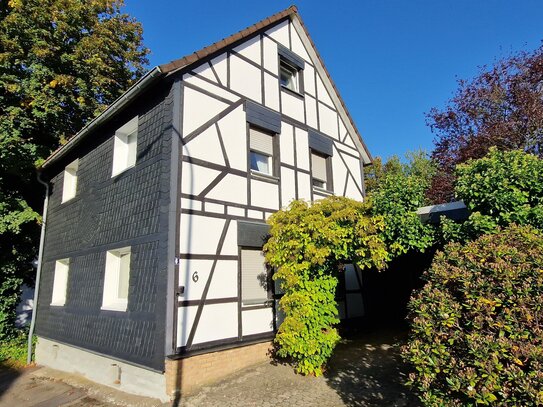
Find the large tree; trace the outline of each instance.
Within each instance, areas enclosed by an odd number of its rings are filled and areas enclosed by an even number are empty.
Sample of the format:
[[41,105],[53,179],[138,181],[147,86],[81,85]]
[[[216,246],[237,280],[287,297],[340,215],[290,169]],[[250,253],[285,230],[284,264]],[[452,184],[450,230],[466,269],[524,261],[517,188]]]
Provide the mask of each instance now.
[[122,12],[123,0],[0,0],[0,338],[12,333],[13,309],[22,282],[31,280],[32,271],[31,262],[36,256],[43,188],[35,181],[35,169],[52,151],[71,137],[88,121],[100,113],[138,78],[143,74],[148,50],[143,46],[142,27],[135,19]]
[[456,94],[444,109],[433,108],[427,115],[428,122],[436,136],[435,147],[432,157],[439,167],[429,192],[429,198],[435,203],[451,201],[454,197],[455,166],[470,159],[482,158],[493,145],[502,150],[520,149],[542,156],[543,148],[543,46],[532,52],[522,52],[498,62],[490,68],[484,68],[479,75],[470,81],[461,80]]

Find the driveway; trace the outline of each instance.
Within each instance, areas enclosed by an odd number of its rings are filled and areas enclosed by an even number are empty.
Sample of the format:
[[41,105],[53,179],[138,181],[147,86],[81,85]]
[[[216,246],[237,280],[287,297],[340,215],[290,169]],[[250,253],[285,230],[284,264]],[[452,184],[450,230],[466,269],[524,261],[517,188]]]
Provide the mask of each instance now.
[[[398,344],[404,340],[403,334],[393,331],[385,332],[381,331],[373,333],[359,333],[343,340],[336,351],[323,378],[306,377],[295,374],[289,365],[265,363],[242,371],[213,386],[204,387],[199,393],[183,399],[179,405],[189,407],[218,406],[222,407],[269,406],[360,406],[364,407],[379,406],[416,407],[420,406],[415,397],[402,384],[405,380],[404,368],[398,356]],[[44,368],[29,368],[17,371],[0,368],[0,406],[35,407],[46,407],[68,406],[72,407],[141,406],[167,406],[156,400],[126,394],[112,388],[96,384],[78,376],[63,373]]]

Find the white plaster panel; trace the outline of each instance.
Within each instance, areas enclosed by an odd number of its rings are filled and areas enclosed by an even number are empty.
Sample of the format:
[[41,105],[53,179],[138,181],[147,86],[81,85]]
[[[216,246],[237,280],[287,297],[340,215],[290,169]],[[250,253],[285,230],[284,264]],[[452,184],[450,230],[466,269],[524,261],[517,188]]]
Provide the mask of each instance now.
[[[345,144],[346,144],[356,149],[356,147],[353,140],[353,137],[350,133],[345,140]],[[359,137],[355,135],[354,137]],[[357,151],[358,153],[358,150]]]
[[221,165],[225,165],[224,157],[223,155],[215,125],[212,125],[183,146],[183,155],[186,156],[196,158]]
[[194,338],[193,344],[228,338],[237,337],[238,333],[238,324],[237,303],[228,303],[226,304],[213,304],[205,305],[202,312]]
[[281,167],[281,200],[282,198],[281,207],[287,207],[291,201],[296,199],[295,182],[295,171],[289,168]]
[[[339,133],[340,141],[343,141],[344,138],[347,132],[347,131],[342,119],[340,117],[339,122]],[[349,136],[346,137],[349,138]]]
[[334,190],[338,196],[342,194],[345,188],[345,182],[347,170],[344,164],[339,155],[337,148],[335,148],[334,154],[332,157],[332,170]]
[[238,293],[238,262],[235,260],[218,260],[215,269],[208,293],[207,298],[211,299],[214,298],[224,298],[237,297]]
[[251,182],[251,205],[264,208],[275,209],[275,210],[279,209],[279,185],[267,182],[260,181],[252,179]]
[[181,209],[198,210],[198,211],[202,210],[202,202],[200,201],[185,198],[181,198]]
[[304,169],[309,171],[310,167],[310,157],[308,139],[308,132],[301,129],[297,128],[295,130],[296,143],[297,163],[298,168]]
[[316,80],[318,99],[327,104],[330,106],[335,106],[335,105],[330,96],[326,88],[325,87],[320,75],[316,74]]
[[211,97],[190,88],[185,88],[184,92],[183,127],[183,135],[186,136],[203,124],[227,108],[229,105]]
[[326,106],[318,102],[320,128],[320,131],[334,138],[334,139],[338,139],[338,122],[337,113]]
[[240,106],[232,112],[220,120],[218,123],[224,143],[229,162],[231,167],[237,169],[244,171],[247,171],[247,167],[246,132],[246,117],[242,106]]
[[267,220],[271,217],[271,214],[272,216],[274,212],[266,212],[264,216],[264,219]]
[[342,156],[346,163],[351,173],[354,177],[354,179],[359,186],[361,186],[361,174],[360,161],[357,159],[348,155],[344,154],[342,154]]
[[303,79],[304,91],[309,94],[315,97],[316,96],[315,89],[315,71],[313,67],[308,65],[306,65],[303,71]]
[[245,214],[245,210],[244,208],[229,206],[227,208],[227,212],[229,215],[240,216],[244,216]]
[[345,144],[335,143],[336,148],[340,151],[345,152],[349,154],[357,156],[359,155],[359,151],[357,149],[346,146]]
[[315,129],[318,129],[317,106],[317,100],[309,96],[306,96],[305,101],[306,115],[306,119],[307,125]]
[[307,174],[298,172],[297,174],[298,180],[298,197],[299,199],[303,199],[307,201],[311,201],[311,183],[310,176]]
[[237,221],[231,221],[228,228],[222,248],[220,254],[223,255],[233,255],[238,256],[237,233]]
[[211,191],[207,193],[206,197],[213,199],[240,204],[247,204],[247,178],[231,174],[227,174]]
[[357,270],[355,268],[352,264],[348,264],[346,265],[345,266],[345,286],[347,290],[358,290],[362,288],[359,285],[358,280],[356,274],[357,274]]
[[285,47],[290,48],[288,27],[289,21],[287,20],[266,31],[266,34],[280,43]]
[[225,223],[224,219],[201,216],[182,213],[180,224],[180,253],[185,254],[216,254],[218,244]]
[[230,55],[230,88],[235,91],[251,99],[261,103],[261,70],[244,61],[240,58],[234,55]]
[[234,47],[234,51],[240,54],[259,65],[261,64],[260,36],[256,36],[243,43],[235,48]]
[[216,83],[217,83],[217,79],[213,72],[209,63],[205,63],[197,67],[192,70],[193,72],[206,78]]
[[301,57],[308,62],[312,63],[311,59],[308,54],[296,30],[293,25],[291,28],[291,33],[292,51]]
[[[179,285],[185,287],[184,293],[178,298],[181,300],[198,300],[202,297],[203,291],[209,276],[213,264],[213,260],[209,260],[181,259],[179,263]],[[198,280],[196,283],[192,279],[192,275],[196,272],[198,276]]]
[[198,195],[219,175],[219,171],[189,163],[183,161],[181,174],[182,176],[182,182],[181,189],[183,193],[194,195]]
[[185,346],[187,342],[188,338],[194,322],[198,307],[199,306],[191,306],[189,307],[179,307],[178,310],[177,343],[177,347]]
[[184,75],[184,79],[186,83],[192,84],[210,92],[216,96],[221,97],[230,101],[235,102],[239,100],[238,96],[226,90],[195,76],[188,74]]
[[260,309],[252,310],[242,310],[242,333],[244,336],[247,335],[269,332],[273,330],[273,313],[272,307]]
[[352,178],[350,175],[347,182],[346,194],[344,195],[350,198],[361,201],[363,201],[363,197],[360,192],[360,191],[356,186],[355,182]]
[[205,204],[205,212],[216,213],[223,214],[225,209],[224,205],[215,203],[207,202]]
[[278,57],[277,44],[265,36],[263,39],[264,51],[264,68],[269,71],[277,75],[278,75]]
[[259,219],[263,219],[264,213],[261,211],[260,211],[249,209],[248,212],[248,217],[251,218]]
[[347,294],[346,296],[348,313],[349,318],[358,317],[365,315],[364,308],[363,299],[361,294],[357,293]]
[[286,91],[282,90],[281,93],[281,101],[282,113],[299,121],[304,123],[304,101],[300,98],[292,95]]
[[227,85],[227,76],[228,72],[227,63],[227,55],[228,54],[224,53],[211,60],[211,64],[215,70],[217,74],[222,85],[225,86]]
[[291,165],[295,165],[294,158],[294,150],[293,127],[283,123],[281,128],[282,132],[279,136],[280,144],[281,162]]
[[264,76],[265,96],[264,94],[265,105],[270,108],[276,111],[279,111],[279,86],[278,79],[266,73],[265,72]]

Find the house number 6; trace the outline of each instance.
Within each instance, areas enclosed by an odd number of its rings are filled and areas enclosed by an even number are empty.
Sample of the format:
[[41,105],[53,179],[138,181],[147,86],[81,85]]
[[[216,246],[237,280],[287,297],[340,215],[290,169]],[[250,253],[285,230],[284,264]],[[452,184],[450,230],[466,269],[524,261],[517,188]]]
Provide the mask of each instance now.
[[192,275],[192,279],[194,283],[195,281],[195,283],[198,282],[199,278],[198,273],[196,270]]

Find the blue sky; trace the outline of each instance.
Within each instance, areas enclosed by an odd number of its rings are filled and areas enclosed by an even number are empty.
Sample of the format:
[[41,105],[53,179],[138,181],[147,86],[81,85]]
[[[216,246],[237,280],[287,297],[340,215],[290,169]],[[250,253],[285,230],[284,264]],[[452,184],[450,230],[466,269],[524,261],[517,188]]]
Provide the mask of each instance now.
[[456,90],[456,79],[473,77],[479,71],[479,67],[523,49],[531,50],[539,46],[543,37],[543,0],[520,1],[502,0],[343,0],[339,1],[303,0],[295,2],[279,0],[269,1],[185,1],[163,0],[146,1],[126,0],[126,11],[143,23],[145,44],[151,49],[150,62],[153,66],[178,58],[206,46],[293,4],[297,5],[302,18],[307,27],[367,145],[374,156],[388,157],[393,154],[403,155],[405,151],[420,148],[431,150],[433,136],[426,124],[424,115],[430,108],[443,106]]

